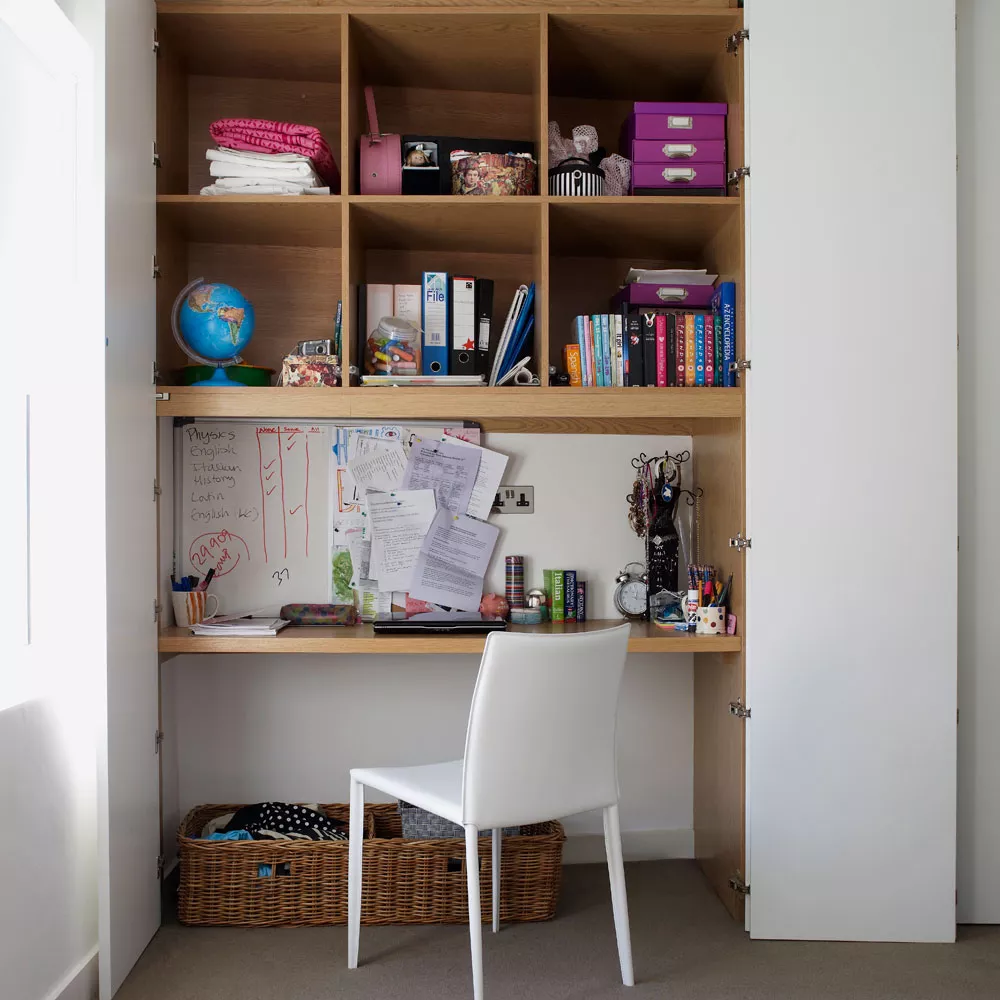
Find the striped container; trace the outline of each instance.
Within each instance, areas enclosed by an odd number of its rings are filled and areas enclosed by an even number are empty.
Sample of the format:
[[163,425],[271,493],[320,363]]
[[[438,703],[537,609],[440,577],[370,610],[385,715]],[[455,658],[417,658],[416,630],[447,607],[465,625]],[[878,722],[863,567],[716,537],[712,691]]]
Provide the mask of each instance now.
[[604,194],[605,175],[603,170],[582,158],[571,157],[549,170],[549,194],[557,196],[600,196]]
[[506,568],[506,597],[508,605],[511,609],[516,608],[521,608],[525,607],[524,590],[524,576],[523,555],[506,556],[505,562]]

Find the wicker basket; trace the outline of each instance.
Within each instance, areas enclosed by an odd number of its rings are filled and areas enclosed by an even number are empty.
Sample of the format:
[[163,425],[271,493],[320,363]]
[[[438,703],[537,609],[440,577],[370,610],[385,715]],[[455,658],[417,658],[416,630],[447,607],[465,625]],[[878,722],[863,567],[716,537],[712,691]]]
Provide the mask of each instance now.
[[[207,841],[199,839],[206,822],[238,808],[236,804],[199,806],[186,815],[179,832],[180,876],[178,915],[182,923],[196,925],[263,926],[300,926],[345,923],[347,913],[348,841]],[[464,840],[403,840],[396,803],[366,805],[363,857],[362,924],[461,923],[468,922]],[[500,919],[507,921],[545,920],[554,916],[561,880],[561,856],[565,833],[558,821],[522,827],[522,835],[503,839]],[[480,840],[482,918],[487,921],[491,912],[490,841]],[[329,817],[347,822],[350,808],[344,803],[319,806]],[[270,876],[261,878],[260,865],[270,866]]]

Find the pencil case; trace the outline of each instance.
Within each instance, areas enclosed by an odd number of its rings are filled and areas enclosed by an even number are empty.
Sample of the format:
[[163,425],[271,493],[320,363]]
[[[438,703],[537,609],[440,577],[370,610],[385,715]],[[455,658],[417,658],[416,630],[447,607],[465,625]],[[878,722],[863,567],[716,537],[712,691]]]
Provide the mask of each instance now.
[[355,605],[322,604],[287,604],[280,609],[280,617],[288,621],[293,625],[306,626],[342,626],[355,625],[357,618]]

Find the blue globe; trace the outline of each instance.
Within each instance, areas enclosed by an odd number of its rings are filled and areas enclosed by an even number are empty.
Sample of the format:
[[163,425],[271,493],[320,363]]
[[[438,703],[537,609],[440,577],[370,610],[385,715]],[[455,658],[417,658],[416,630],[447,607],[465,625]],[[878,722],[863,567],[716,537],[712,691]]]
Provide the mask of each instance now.
[[224,284],[201,282],[188,292],[179,308],[178,321],[183,338],[189,348],[206,359],[222,362],[238,356],[250,341],[254,328],[254,308],[238,289]]

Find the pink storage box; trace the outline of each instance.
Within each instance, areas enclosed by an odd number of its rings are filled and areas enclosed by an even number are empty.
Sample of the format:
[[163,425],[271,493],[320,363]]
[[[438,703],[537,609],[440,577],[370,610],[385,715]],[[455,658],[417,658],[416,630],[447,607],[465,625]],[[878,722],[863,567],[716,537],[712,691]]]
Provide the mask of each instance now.
[[724,139],[728,105],[723,103],[683,102],[636,102],[625,126],[625,137],[628,141],[640,139],[656,139],[682,142],[691,139]]
[[612,301],[613,308],[617,311],[624,307],[697,308],[710,308],[715,288],[711,285],[698,285],[678,284],[664,285],[633,282],[628,284],[618,291]]
[[724,163],[726,158],[726,144],[724,139],[707,139],[698,141],[686,140],[681,142],[652,140],[635,140],[631,142],[629,150],[624,154],[635,163],[684,165],[685,163],[704,162],[713,162]]

